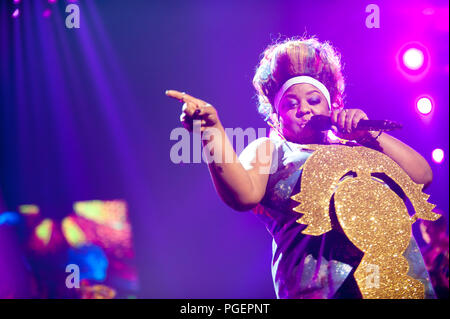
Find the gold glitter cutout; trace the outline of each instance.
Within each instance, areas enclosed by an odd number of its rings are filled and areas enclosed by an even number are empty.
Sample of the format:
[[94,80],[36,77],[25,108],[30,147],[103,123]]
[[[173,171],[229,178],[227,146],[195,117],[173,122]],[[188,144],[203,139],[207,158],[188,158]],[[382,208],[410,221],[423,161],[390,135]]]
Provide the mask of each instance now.
[[[423,185],[414,183],[398,164],[382,153],[365,147],[352,147],[340,145],[307,145],[314,152],[307,160],[303,167],[300,192],[290,198],[300,203],[293,210],[304,215],[296,221],[307,226],[301,233],[318,236],[332,230],[329,208],[331,197],[335,192],[335,208],[338,221],[349,240],[365,254],[354,275],[363,298],[401,299],[424,298],[424,284],[408,275],[409,265],[403,254],[408,246],[411,236],[411,226],[417,219],[436,220],[441,216],[431,211],[436,206],[426,201],[430,196],[422,192]],[[411,218],[402,199],[385,184],[370,175],[373,173],[384,173],[400,186],[414,207],[415,213]],[[357,173],[355,178],[341,178],[349,172]]]

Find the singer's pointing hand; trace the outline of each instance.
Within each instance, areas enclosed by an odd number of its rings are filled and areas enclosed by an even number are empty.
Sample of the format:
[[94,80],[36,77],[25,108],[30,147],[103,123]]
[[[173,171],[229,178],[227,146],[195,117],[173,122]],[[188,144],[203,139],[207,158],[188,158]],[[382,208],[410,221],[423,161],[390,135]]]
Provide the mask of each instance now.
[[184,103],[182,107],[182,112],[180,116],[180,120],[183,126],[189,131],[193,131],[193,120],[201,120],[201,132],[205,131],[209,127],[217,127],[221,125],[218,116],[216,109],[210,104],[202,100],[196,98],[185,93],[174,90],[167,90],[166,95],[173,98],[178,100]]
[[332,127],[334,134],[341,138],[348,140],[354,140],[359,141],[369,137],[373,137],[374,133],[362,130],[357,130],[356,128],[360,120],[367,120],[369,119],[365,112],[360,109],[349,109],[341,108],[332,111],[331,115]]

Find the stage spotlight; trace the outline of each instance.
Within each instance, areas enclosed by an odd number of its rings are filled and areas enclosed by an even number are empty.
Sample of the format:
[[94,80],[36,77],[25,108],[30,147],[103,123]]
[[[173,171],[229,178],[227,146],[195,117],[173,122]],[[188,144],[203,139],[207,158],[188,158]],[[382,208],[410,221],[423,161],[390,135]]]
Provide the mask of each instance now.
[[430,113],[432,111],[433,105],[431,98],[427,97],[421,97],[417,100],[416,105],[417,109],[420,113],[425,115]]
[[43,16],[45,18],[47,18],[51,16],[51,11],[50,9],[46,9],[45,11],[44,9]]
[[424,55],[422,51],[418,49],[414,48],[411,48],[406,51],[403,55],[403,61],[406,67],[407,67],[412,70],[417,70],[421,68],[424,62]]
[[13,19],[14,18],[18,18],[20,14],[20,11],[17,7],[12,14]]
[[20,0],[13,0],[14,5],[15,4],[18,4],[22,1]]
[[431,16],[435,14],[435,12],[434,8],[425,8],[422,12],[423,14],[427,16]]
[[406,44],[398,51],[397,56],[397,67],[405,76],[411,80],[419,80],[426,75],[430,67],[430,55],[428,50],[425,46],[418,42],[411,42]]
[[444,158],[444,151],[441,149],[438,148],[432,151],[432,158],[435,163],[442,163],[442,162]]

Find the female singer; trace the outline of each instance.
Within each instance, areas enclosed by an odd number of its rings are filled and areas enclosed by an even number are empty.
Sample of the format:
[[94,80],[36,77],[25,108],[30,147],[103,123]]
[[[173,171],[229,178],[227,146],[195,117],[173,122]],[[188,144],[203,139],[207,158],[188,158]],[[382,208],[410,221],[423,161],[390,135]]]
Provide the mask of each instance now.
[[[228,206],[238,211],[252,210],[263,222],[273,237],[272,273],[277,298],[361,298],[361,294],[352,275],[362,258],[362,252],[352,244],[339,227],[319,236],[301,234],[306,226],[296,222],[300,214],[292,210],[299,203],[292,200],[291,196],[299,192],[302,166],[311,154],[305,144],[331,144],[330,134],[312,129],[307,125],[313,115],[331,116],[334,134],[342,141],[354,141],[356,145],[369,147],[383,153],[398,164],[415,183],[429,185],[432,180],[432,171],[426,160],[412,148],[384,132],[362,131],[356,129],[359,121],[369,118],[362,109],[344,107],[343,99],[345,84],[341,69],[340,57],[334,48],[327,42],[322,43],[313,38],[290,39],[270,46],[265,50],[254,77],[253,82],[259,100],[258,109],[272,128],[270,136],[252,141],[238,158],[225,132],[216,108],[202,100],[174,90],[166,90],[166,95],[184,102],[180,119],[183,126],[192,132],[194,119],[200,120],[202,135],[209,131],[219,132],[203,141],[210,151],[221,155],[208,165],[217,193]],[[434,298],[434,293],[414,238],[412,237],[407,258],[414,273],[412,277],[421,281],[425,287],[425,297]],[[233,161],[225,161],[226,154],[232,154]],[[260,154],[268,154],[269,162]],[[330,204],[330,215],[335,208]]]

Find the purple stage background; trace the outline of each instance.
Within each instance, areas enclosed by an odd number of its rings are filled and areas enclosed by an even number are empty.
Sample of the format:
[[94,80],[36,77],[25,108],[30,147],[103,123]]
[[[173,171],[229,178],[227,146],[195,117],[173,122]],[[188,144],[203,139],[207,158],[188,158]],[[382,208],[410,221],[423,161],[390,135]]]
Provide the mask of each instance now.
[[[224,127],[258,128],[267,127],[258,114],[251,81],[262,51],[273,39],[314,34],[322,41],[328,40],[341,51],[347,83],[346,106],[352,108],[363,108],[371,119],[388,119],[404,123],[404,129],[391,134],[414,148],[428,160],[434,172],[433,184],[425,191],[448,218],[449,168],[448,163],[449,125],[449,56],[448,1],[374,1],[380,8],[380,29],[368,29],[365,24],[367,1],[150,1],[142,0],[74,1],[80,7],[81,23],[80,29],[67,29],[64,23],[66,1],[23,0],[19,5],[3,0],[0,4],[0,206],[1,211],[16,211],[20,204],[37,204],[44,216],[60,221],[72,212],[72,204],[77,201],[122,199],[126,201],[132,229],[141,298],[275,298],[270,269],[271,255],[271,237],[254,215],[232,211],[216,195],[206,164],[173,164],[169,156],[171,147],[170,132],[179,125],[181,105],[163,95],[166,89],[177,89],[206,100],[217,108]],[[430,70],[420,81],[411,81],[397,69],[396,56],[403,44],[416,40],[428,48],[430,55]],[[0,276],[13,269],[20,279],[20,267],[13,266],[20,260],[11,233],[0,229]],[[416,98],[424,93],[432,96],[435,107],[429,116],[418,115],[414,105]],[[441,147],[446,156],[440,165],[431,160],[431,151]],[[16,6],[21,9],[19,18],[10,17]],[[0,280],[0,285],[27,283]],[[46,9],[52,10],[48,17],[42,15]]]

